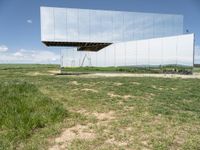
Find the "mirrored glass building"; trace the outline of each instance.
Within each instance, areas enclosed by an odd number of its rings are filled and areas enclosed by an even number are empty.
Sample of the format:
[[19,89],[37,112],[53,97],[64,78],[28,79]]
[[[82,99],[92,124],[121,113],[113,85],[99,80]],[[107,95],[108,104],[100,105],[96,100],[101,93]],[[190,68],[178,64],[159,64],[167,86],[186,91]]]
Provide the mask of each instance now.
[[147,13],[127,12],[83,9],[61,8],[45,7],[41,7],[41,39],[44,44],[48,46],[57,46],[64,47],[61,54],[61,66],[66,67],[89,66],[97,66],[101,67],[110,66],[139,66],[162,65],[182,65],[193,66],[194,52],[194,34],[189,34],[183,35],[183,15],[159,14]]

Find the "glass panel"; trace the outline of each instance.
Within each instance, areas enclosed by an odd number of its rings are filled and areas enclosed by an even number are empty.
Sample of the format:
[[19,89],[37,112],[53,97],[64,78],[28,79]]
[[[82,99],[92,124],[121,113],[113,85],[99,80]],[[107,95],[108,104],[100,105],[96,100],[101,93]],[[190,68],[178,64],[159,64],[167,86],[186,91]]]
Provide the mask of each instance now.
[[124,14],[124,34],[123,32],[124,36],[124,41],[129,41],[133,40],[134,36],[134,24],[133,13],[127,12],[125,13]]
[[55,9],[54,9],[55,25],[55,41],[65,41],[67,40],[66,36],[67,32],[66,33],[67,26],[66,28],[67,21],[66,16],[67,18],[66,13],[66,9],[62,8],[57,8]]
[[165,65],[172,64],[174,65],[177,64],[177,59],[176,55],[177,51],[177,38],[175,37],[171,37],[167,38],[163,38],[163,62]]
[[123,35],[124,37],[123,33],[124,35],[123,30],[123,21],[124,23],[123,13],[121,12],[117,12],[113,13],[113,42],[122,42],[124,38]]
[[76,9],[67,9],[67,41],[70,42],[77,42],[79,41],[78,28],[78,10]]
[[79,42],[89,42],[90,40],[90,11],[88,10],[79,9],[78,13],[79,15],[79,20],[78,18],[79,24],[78,22],[79,28]]
[[173,30],[174,26],[173,17],[172,19],[171,15],[166,15],[164,20],[163,21],[164,34],[162,35],[166,37],[167,36],[173,35]]
[[194,35],[192,34],[188,34],[190,35],[186,35],[177,37],[178,39],[177,54],[177,64],[181,65],[192,66],[193,66],[193,57],[194,53],[193,55],[194,43],[193,44],[194,40]]
[[106,66],[114,66],[114,62],[115,50],[113,45],[108,46],[107,48],[103,49],[105,51],[106,55],[106,58],[105,56],[106,60]]
[[[172,19],[170,23],[168,24],[171,24],[169,30],[171,30],[171,32],[174,36],[175,35],[177,34],[179,29],[178,28],[180,27],[177,27],[177,16],[172,16],[171,19]],[[173,26],[173,27],[172,28],[172,26]]]
[[105,56],[104,58],[105,54],[104,55],[105,51],[102,50],[101,52],[101,50],[97,52],[97,66],[102,67],[104,66],[105,62]]
[[132,41],[130,42],[126,42],[126,65],[129,66],[135,66],[137,63],[137,54],[136,56],[137,52],[137,42],[136,41]]
[[[82,52],[82,57],[83,55],[81,62],[81,66],[87,67],[85,66],[91,66],[91,57],[89,52],[85,51],[86,52]],[[80,53],[80,52],[79,51],[79,53]]]
[[113,36],[112,38],[113,32],[112,34],[113,30],[113,19],[112,15],[113,13],[109,11],[102,11],[101,16],[102,19],[100,20],[102,21],[101,26],[102,26],[101,31],[101,38],[102,36],[101,41],[104,42],[112,42]]
[[92,10],[91,9],[90,18],[91,18],[90,21],[91,25],[90,25],[91,27],[90,28],[91,32],[90,39],[91,42],[101,42],[101,37],[102,39],[101,34],[102,28],[101,21],[102,23],[101,18],[101,13],[100,11]]
[[149,58],[148,60],[149,52],[149,44],[148,40],[140,40],[142,41],[138,41],[137,44],[137,65],[140,66],[147,66],[149,63]]
[[85,53],[87,52],[84,51],[78,51],[80,54],[79,62],[79,66],[83,66],[84,62]]
[[77,48],[74,48],[73,51],[73,63],[74,67],[78,67],[79,66],[79,62],[80,54],[78,50],[77,52]]
[[45,7],[41,7],[41,35],[42,41],[53,41],[54,39],[54,10],[53,8]]
[[64,67],[71,67],[72,65],[72,63],[74,59],[73,54],[74,48],[70,47],[67,48],[62,50],[61,53],[61,61]]
[[125,47],[124,43],[117,43],[115,48],[116,56],[116,66],[125,66],[125,56],[124,45]]
[[143,18],[141,18],[145,16],[144,15],[140,13],[133,13],[135,14],[134,19],[135,20],[134,23],[134,39],[137,40],[143,39],[144,33],[143,28],[144,30],[144,25]]
[[144,33],[143,34],[143,38],[146,39],[153,38],[154,36],[153,37],[154,31],[154,29],[153,24],[154,26],[153,21],[153,15],[145,15],[143,18],[143,29]]
[[160,37],[164,34],[163,23],[163,16],[158,14],[155,14],[154,17],[154,38],[159,37]]
[[97,61],[96,60],[97,57],[96,56],[97,52],[89,52],[90,54],[91,62],[91,66],[96,66]]
[[175,24],[174,28],[176,28],[176,30],[175,31],[177,32],[175,32],[177,36],[178,35],[179,35],[183,33],[183,16],[179,15],[180,16],[176,16],[175,19]]
[[162,39],[150,39],[149,42],[149,55],[148,57],[150,65],[155,66],[153,65],[157,66],[162,64],[162,60],[163,56],[162,57],[163,53],[162,44]]

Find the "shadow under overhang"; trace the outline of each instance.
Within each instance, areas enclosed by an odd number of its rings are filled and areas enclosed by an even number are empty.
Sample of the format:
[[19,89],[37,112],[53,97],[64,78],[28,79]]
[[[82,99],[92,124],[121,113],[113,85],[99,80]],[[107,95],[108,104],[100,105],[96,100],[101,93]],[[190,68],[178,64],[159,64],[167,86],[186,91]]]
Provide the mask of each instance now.
[[45,45],[49,47],[52,46],[53,48],[53,46],[57,47],[55,46],[62,47],[77,47],[77,50],[80,51],[93,51],[95,52],[100,50],[112,44],[113,43],[103,43],[87,42],[62,42],[58,41],[60,42],[50,41],[42,41]]

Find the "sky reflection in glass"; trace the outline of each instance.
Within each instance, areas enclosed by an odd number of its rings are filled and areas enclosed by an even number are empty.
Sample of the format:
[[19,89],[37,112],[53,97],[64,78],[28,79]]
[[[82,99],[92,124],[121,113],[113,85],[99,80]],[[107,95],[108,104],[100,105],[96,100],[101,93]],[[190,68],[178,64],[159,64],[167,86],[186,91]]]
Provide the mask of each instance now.
[[42,41],[57,41],[64,42],[62,41],[71,42],[98,42],[113,43],[127,41],[137,40],[168,36],[179,35],[183,33],[183,15],[154,14],[150,13],[125,12],[115,11],[109,11],[81,9],[63,8],[41,7],[41,25],[42,33],[41,31]]

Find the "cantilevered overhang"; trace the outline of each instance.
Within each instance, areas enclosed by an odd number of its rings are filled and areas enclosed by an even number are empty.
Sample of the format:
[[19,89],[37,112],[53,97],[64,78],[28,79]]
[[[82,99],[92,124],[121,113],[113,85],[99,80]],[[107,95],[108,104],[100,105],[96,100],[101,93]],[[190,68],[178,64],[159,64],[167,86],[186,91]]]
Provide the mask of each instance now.
[[69,47],[77,47],[77,50],[80,51],[98,51],[110,45],[111,44],[113,43],[101,43],[85,42],[62,42],[58,41],[60,42],[50,41],[41,41],[47,46],[54,46]]

